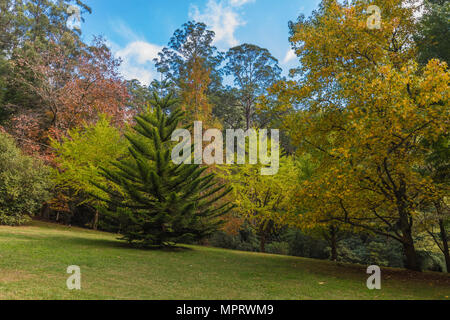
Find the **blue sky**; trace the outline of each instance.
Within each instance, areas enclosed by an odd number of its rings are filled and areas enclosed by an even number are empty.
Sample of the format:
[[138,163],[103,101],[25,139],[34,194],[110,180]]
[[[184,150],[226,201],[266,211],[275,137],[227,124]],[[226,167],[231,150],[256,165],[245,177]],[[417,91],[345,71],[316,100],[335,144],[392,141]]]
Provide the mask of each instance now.
[[296,19],[299,14],[309,15],[311,11],[317,7],[319,0],[127,0],[85,0],[85,3],[93,9],[93,13],[84,15],[85,22],[81,26],[84,40],[90,42],[94,34],[105,36],[115,55],[124,59],[120,71],[126,79],[138,78],[142,83],[148,84],[154,77],[158,77],[153,65],[152,60],[163,46],[167,44],[173,32],[188,20],[193,20],[205,22],[209,28],[216,32],[216,40],[215,45],[221,50],[225,51],[233,46],[245,43],[252,43],[268,49],[278,60],[285,73],[296,64],[296,56],[289,52],[290,48],[288,40],[288,21]]

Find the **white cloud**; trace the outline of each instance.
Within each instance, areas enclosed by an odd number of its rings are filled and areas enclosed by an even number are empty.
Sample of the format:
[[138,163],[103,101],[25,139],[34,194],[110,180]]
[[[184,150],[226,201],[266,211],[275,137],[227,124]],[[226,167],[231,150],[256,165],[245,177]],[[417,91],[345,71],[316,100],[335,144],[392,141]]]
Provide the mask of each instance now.
[[156,71],[152,60],[157,57],[158,52],[161,51],[162,47],[145,41],[137,40],[139,41],[134,41],[126,45],[126,47],[122,48],[113,49],[116,57],[120,57],[123,61],[120,67],[120,71],[126,80],[138,79],[142,84],[149,85],[154,78],[156,78]]
[[286,64],[291,61],[295,59],[297,57],[295,51],[291,49],[289,49],[286,54],[283,60],[283,63]]
[[241,6],[245,4],[255,2],[255,0],[230,0],[230,4],[233,6]]
[[238,41],[235,37],[235,32],[237,28],[246,24],[246,21],[242,20],[240,9],[243,5],[256,1],[254,0],[208,0],[207,4],[202,12],[198,7],[199,6],[192,5],[189,12],[189,17],[194,20],[207,24],[215,33],[215,38],[214,43],[220,47],[231,47],[237,45]]
[[136,34],[125,22],[120,19],[113,20],[109,21],[110,25],[112,29],[113,30],[123,38],[129,41],[133,40],[134,41],[140,39],[141,37]]
[[153,79],[158,78],[156,69],[153,60],[162,49],[159,45],[153,44],[145,40],[145,38],[141,33],[137,33],[127,25],[127,23],[120,19],[110,19],[109,24],[110,28],[120,37],[125,45],[119,45],[115,42],[107,41],[107,45],[110,47],[116,58],[122,58],[122,63],[119,69],[122,76],[127,80],[138,79],[143,85],[149,85]]

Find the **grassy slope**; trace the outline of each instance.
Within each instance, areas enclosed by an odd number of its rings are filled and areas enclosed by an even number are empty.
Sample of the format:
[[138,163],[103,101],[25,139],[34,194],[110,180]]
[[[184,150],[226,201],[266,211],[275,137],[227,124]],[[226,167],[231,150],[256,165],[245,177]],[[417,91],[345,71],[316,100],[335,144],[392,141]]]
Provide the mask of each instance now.
[[[382,290],[369,291],[366,286],[365,266],[341,265],[330,262],[292,257],[232,251],[213,248],[190,246],[174,251],[161,251],[141,250],[129,248],[110,234],[60,226],[35,221],[31,227],[0,227],[0,299],[447,299],[450,294],[450,279],[448,275],[429,273],[424,274],[388,269],[382,270]],[[66,268],[70,265],[80,265],[82,274],[82,291],[69,291],[66,287]]]

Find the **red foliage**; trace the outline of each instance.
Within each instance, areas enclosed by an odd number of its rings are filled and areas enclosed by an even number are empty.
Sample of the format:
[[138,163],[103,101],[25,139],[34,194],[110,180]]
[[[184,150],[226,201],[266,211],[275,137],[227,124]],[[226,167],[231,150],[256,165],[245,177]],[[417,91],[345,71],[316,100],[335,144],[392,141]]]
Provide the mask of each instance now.
[[46,160],[51,160],[51,151],[48,146],[49,137],[60,138],[71,128],[96,121],[100,113],[108,114],[119,127],[128,118],[126,106],[128,98],[128,92],[125,83],[120,77],[117,71],[120,62],[112,56],[111,52],[102,41],[97,39],[92,46],[85,48],[73,56],[67,54],[60,46],[54,45],[48,49],[39,53],[38,57],[21,57],[15,60],[18,82],[25,86],[30,93],[39,98],[39,100],[31,111],[23,110],[11,119],[9,132],[14,135],[26,153],[37,153]]

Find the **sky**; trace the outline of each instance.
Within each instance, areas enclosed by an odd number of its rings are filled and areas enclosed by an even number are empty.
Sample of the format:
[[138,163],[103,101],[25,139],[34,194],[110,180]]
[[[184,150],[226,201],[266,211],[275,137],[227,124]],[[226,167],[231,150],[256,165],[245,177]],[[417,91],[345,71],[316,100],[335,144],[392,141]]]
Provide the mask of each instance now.
[[80,24],[84,42],[90,42],[94,35],[104,36],[116,57],[120,57],[123,61],[120,71],[125,79],[138,79],[144,84],[149,84],[153,78],[159,78],[152,61],[163,47],[167,45],[175,30],[181,27],[185,22],[192,20],[203,22],[216,33],[214,45],[221,51],[225,51],[234,46],[245,43],[250,43],[268,49],[279,62],[285,75],[296,63],[296,57],[290,49],[288,22],[295,19],[301,14],[309,15],[319,4],[320,0],[127,0],[84,0],[86,4],[92,8],[92,14],[82,14],[85,21]]

